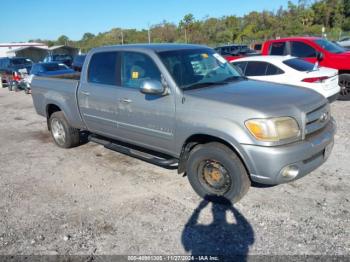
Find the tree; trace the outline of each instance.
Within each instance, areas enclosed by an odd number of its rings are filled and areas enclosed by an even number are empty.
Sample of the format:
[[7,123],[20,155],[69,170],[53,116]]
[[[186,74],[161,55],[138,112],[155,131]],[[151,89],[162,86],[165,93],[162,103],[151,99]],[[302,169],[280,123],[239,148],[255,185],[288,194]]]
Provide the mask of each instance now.
[[190,14],[185,15],[183,19],[180,21],[179,25],[180,29],[184,29],[185,37],[185,42],[188,43],[190,38],[191,28],[193,25],[195,19],[194,18],[193,14],[190,13]]
[[89,40],[94,38],[96,36],[94,34],[90,33],[85,33],[82,38],[82,41],[89,41]]
[[67,36],[63,35],[62,35],[57,39],[57,42],[56,40],[57,45],[67,45],[69,40],[69,38]]

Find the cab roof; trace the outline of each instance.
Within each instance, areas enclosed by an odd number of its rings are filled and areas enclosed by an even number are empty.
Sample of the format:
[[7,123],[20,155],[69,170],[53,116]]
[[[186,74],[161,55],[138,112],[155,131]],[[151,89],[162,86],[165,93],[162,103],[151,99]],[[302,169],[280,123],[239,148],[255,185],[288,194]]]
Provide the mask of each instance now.
[[210,47],[204,45],[186,44],[170,44],[166,43],[168,44],[134,44],[118,45],[99,47],[94,49],[94,51],[97,51],[105,49],[114,49],[137,50],[151,50],[155,52],[172,51],[180,50],[193,49],[202,49],[204,48],[209,49]]
[[316,40],[322,38],[320,37],[314,37],[308,36],[306,37],[288,37],[277,39],[272,40],[268,40],[268,42],[272,42],[285,41],[294,41],[292,40],[298,41],[298,40],[300,41],[307,40],[311,41]]

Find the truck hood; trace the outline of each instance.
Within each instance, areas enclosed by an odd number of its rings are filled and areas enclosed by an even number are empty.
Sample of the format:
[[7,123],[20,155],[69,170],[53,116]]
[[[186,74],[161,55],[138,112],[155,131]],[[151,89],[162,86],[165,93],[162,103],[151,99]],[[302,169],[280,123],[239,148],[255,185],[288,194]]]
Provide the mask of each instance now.
[[[322,95],[312,90],[300,87],[265,82],[252,80],[241,80],[225,85],[211,86],[206,88],[184,91],[185,95],[198,99],[229,104],[243,108],[251,109],[255,111],[262,112],[271,116],[284,114],[288,112],[291,113],[309,112],[320,106],[328,102]],[[292,108],[294,112],[290,112]]]

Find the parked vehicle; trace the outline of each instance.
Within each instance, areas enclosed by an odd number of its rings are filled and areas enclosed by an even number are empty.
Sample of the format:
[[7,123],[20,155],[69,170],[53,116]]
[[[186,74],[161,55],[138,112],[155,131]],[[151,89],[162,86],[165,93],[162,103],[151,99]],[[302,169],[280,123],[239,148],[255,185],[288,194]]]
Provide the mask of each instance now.
[[252,45],[252,51],[253,49],[256,53],[260,54],[262,49],[262,43],[256,43]]
[[31,83],[34,76],[40,76],[44,77],[60,75],[66,75],[73,74],[77,73],[75,71],[64,64],[62,64],[51,62],[53,63],[38,63],[33,65],[29,75],[23,79],[24,80],[20,82],[20,86],[22,90],[23,88],[27,94],[31,92]]
[[82,68],[83,65],[86,57],[86,55],[76,55],[73,60],[72,65],[72,69],[73,69],[78,72],[81,72]]
[[317,57],[320,53],[321,58],[320,65],[326,67],[337,69],[339,72],[339,85],[341,86],[341,90],[339,98],[341,100],[350,100],[350,52],[339,46],[323,38],[313,37],[294,37],[292,38],[286,38],[275,40],[271,40],[264,43],[262,54],[265,55],[290,55],[301,58],[313,63],[317,62]]
[[4,87],[8,87],[10,91],[12,90],[16,90],[17,88],[18,84],[24,76],[25,75],[29,72],[32,66],[32,62],[30,59],[18,57],[12,57],[10,58],[6,57],[4,58],[0,58],[0,75],[2,80],[3,86]]
[[221,56],[211,49],[204,46],[169,44],[157,45],[131,45],[102,47],[91,50],[86,58],[80,80],[68,79],[34,77],[32,84],[33,103],[38,114],[45,117],[54,141],[59,147],[68,148],[80,145],[79,131],[90,131],[89,140],[103,145],[107,148],[120,152],[163,166],[177,165],[179,175],[185,173],[195,191],[202,197],[214,201],[213,196],[221,196],[234,202],[238,201],[248,190],[251,180],[265,184],[280,184],[303,177],[324,163],[332,150],[336,124],[330,113],[329,103],[323,96],[311,90],[290,86],[250,80],[243,77]]
[[344,37],[340,39],[337,43],[338,44],[343,47],[347,49],[350,49],[350,36],[346,37]]
[[251,79],[271,82],[292,85],[309,88],[321,94],[328,99],[330,103],[337,99],[340,91],[340,87],[338,83],[338,71],[334,69],[318,66],[301,59],[289,56],[255,56],[253,57],[249,57],[238,59],[232,62],[232,65],[238,66],[245,76]]
[[220,46],[215,48],[215,51],[221,55],[228,61],[230,62],[243,57],[253,55],[258,55],[258,53],[251,49],[246,45],[227,45],[225,46]]
[[46,56],[43,61],[45,63],[54,62],[58,63],[62,63],[70,67],[71,67],[73,61],[73,57],[71,55],[61,54],[51,54],[47,56]]

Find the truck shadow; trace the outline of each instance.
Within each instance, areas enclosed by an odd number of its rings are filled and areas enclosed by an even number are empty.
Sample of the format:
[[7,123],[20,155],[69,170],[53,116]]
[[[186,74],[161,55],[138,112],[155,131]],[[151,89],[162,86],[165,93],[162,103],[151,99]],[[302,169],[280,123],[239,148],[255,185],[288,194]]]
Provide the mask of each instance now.
[[[255,239],[254,235],[254,231],[251,225],[237,209],[230,202],[225,199],[220,200],[222,204],[212,203],[211,211],[212,211],[213,220],[211,224],[207,225],[200,224],[198,220],[201,212],[210,202],[203,200],[195,210],[184,227],[182,234],[182,243],[186,251],[195,256],[219,256],[221,261],[246,261],[249,250],[249,246],[253,244]],[[227,221],[227,216],[231,213],[235,219],[235,223],[231,223]]]

